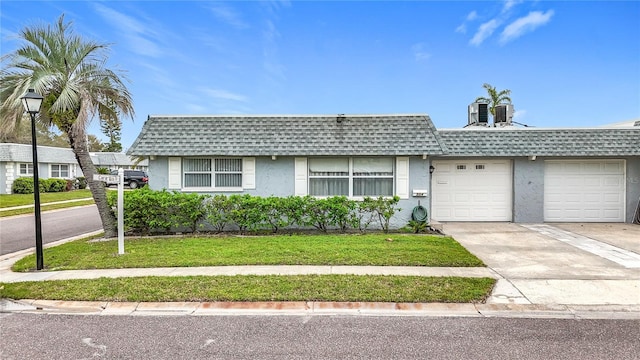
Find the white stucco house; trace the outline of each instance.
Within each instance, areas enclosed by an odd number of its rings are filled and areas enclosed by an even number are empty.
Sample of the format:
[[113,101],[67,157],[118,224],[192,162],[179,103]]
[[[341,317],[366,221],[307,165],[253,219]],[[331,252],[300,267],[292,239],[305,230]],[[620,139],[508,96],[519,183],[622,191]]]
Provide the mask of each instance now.
[[411,114],[407,115],[225,115],[205,116],[168,115],[149,116],[136,140],[127,153],[131,156],[142,156],[149,159],[149,188],[205,193],[243,193],[262,196],[312,195],[317,196],[343,195],[356,199],[366,196],[399,196],[402,210],[394,217],[392,225],[400,227],[406,224],[413,208],[419,204],[428,208],[431,220],[440,221],[571,222],[631,222],[640,200],[640,127],[550,129],[518,128],[514,126],[437,130],[428,115]]
[[[20,177],[33,177],[32,153],[32,146],[28,144],[0,143],[0,194],[10,194],[14,180]],[[73,152],[70,148],[64,148],[44,146],[38,146],[38,171],[41,179],[52,178],[73,179],[83,175]],[[125,168],[138,168],[146,170],[147,164],[146,160],[137,163],[135,160],[123,153],[90,153],[96,167],[104,167],[112,169]]]

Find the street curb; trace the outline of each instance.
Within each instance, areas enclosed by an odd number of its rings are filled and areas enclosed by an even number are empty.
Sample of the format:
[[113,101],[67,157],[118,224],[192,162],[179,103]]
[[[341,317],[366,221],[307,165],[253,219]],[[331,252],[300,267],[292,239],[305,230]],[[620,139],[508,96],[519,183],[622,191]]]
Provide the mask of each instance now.
[[292,316],[400,316],[427,317],[467,317],[490,318],[542,318],[565,319],[617,319],[640,320],[640,306],[604,305],[567,305],[555,304],[547,305],[533,304],[527,305],[505,304],[441,303],[388,303],[366,302],[193,302],[162,302],[156,303],[134,302],[69,301],[47,300],[16,300],[2,299],[0,303],[0,313],[14,313],[115,316]]

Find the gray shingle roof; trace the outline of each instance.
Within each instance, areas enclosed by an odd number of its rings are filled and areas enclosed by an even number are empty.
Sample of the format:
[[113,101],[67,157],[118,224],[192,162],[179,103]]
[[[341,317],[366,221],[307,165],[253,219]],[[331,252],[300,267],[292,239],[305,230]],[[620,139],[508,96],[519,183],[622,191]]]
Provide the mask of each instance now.
[[[101,167],[120,166],[130,166],[134,164],[135,160],[123,153],[109,152],[92,152],[90,154],[93,162],[95,166]],[[136,165],[144,166],[148,166],[148,160],[145,159],[141,161]]]
[[[64,148],[45,146],[37,146],[39,164],[40,163],[78,164],[71,148]],[[28,144],[0,143],[0,161],[5,162],[19,162],[32,163],[32,146]],[[94,153],[90,153],[94,165],[98,167],[103,166],[107,167],[112,166],[132,166],[135,162],[130,157],[123,153],[103,152],[98,152]],[[148,160],[144,159],[137,165],[144,166],[148,166]]]
[[[0,161],[7,162],[32,162],[32,144],[0,143]],[[37,155],[39,163],[58,163],[63,164],[72,163],[76,163],[75,156],[70,148],[63,148],[44,146],[37,146]]]
[[508,129],[471,129],[439,130],[440,135],[449,150],[448,156],[527,156],[531,155],[542,156],[640,156],[640,128],[598,128],[588,129],[584,128],[562,129],[524,129],[520,128]]
[[271,116],[243,115],[241,116],[149,116],[143,127],[141,132],[126,154],[137,156],[245,156],[370,155],[435,155],[443,153],[443,146],[428,115],[345,115],[343,120],[339,123],[336,115],[277,115]]

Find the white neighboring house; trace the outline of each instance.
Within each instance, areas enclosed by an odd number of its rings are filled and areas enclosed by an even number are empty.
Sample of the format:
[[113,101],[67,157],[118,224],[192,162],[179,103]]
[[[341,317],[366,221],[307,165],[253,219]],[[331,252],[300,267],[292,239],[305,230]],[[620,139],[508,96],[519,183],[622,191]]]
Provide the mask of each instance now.
[[[0,143],[0,194],[11,194],[14,180],[21,177],[33,177],[32,146],[28,144]],[[45,146],[38,146],[37,149],[39,177],[43,179],[51,178],[72,179],[83,176],[82,172],[73,152],[70,148],[64,148]],[[132,168],[147,169],[147,159],[138,164],[124,153],[90,153],[96,167],[105,167],[111,169],[123,168],[128,169]]]
[[91,152],[90,155],[94,164],[98,168],[106,168],[110,170],[125,169],[137,169],[146,171],[148,167],[148,161],[146,158],[140,161],[139,161],[123,153],[111,152]]

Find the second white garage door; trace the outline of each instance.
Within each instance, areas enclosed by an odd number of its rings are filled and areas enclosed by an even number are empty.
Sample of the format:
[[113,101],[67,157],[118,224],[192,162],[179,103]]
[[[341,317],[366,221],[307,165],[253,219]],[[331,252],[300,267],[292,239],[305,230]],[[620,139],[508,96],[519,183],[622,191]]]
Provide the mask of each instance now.
[[564,161],[545,161],[544,206],[544,220],[551,222],[625,222],[625,160],[566,160]]
[[510,160],[441,160],[432,162],[435,169],[432,175],[432,219],[439,221],[512,221],[512,168]]

